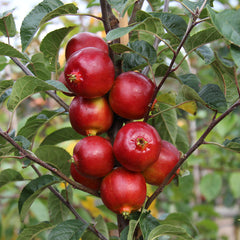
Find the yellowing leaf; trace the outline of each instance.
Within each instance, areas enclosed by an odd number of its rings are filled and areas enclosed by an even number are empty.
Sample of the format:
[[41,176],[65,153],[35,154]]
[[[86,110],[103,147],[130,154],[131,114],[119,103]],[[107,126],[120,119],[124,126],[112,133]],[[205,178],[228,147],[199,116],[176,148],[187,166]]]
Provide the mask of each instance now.
[[197,105],[195,101],[187,101],[189,102],[184,102],[179,105],[178,104],[178,108],[179,108],[191,114],[195,115],[197,111]]
[[164,93],[157,96],[157,101],[159,102],[166,103],[172,105],[176,105],[175,98],[176,100],[176,93],[172,92],[166,92],[168,93]]

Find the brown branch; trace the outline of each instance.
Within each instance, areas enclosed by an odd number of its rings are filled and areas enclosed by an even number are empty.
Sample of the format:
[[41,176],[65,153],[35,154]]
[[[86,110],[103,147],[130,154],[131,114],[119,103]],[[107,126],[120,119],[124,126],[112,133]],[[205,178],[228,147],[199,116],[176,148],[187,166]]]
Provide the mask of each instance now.
[[204,132],[201,136],[195,143],[188,151],[187,153],[183,155],[183,156],[164,180],[163,182],[157,189],[149,198],[147,201],[145,208],[147,209],[151,204],[156,197],[162,192],[164,188],[168,183],[171,178],[176,172],[177,170],[187,159],[200,145],[204,144],[204,140],[217,124],[227,116],[238,107],[240,106],[240,99],[235,103],[221,115],[217,118],[213,118],[213,119],[206,130]]
[[34,162],[43,167],[67,182],[75,188],[80,190],[91,194],[95,196],[99,197],[99,193],[98,192],[88,188],[76,182],[69,178],[64,174],[60,171],[35,156],[31,153],[24,149],[18,144],[5,132],[0,128],[0,136],[1,136],[5,139],[18,150],[21,155],[24,156]]

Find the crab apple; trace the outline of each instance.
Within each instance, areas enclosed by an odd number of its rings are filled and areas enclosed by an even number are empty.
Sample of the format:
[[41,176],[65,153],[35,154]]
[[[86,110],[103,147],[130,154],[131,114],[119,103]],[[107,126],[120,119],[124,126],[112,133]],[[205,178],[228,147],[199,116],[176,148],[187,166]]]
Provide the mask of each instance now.
[[105,177],[103,179],[101,184],[100,191],[101,198],[106,207],[112,211],[118,214],[122,214],[126,216],[130,214],[132,211],[136,211],[143,206],[146,196],[146,183],[144,178],[141,173],[132,172],[122,167],[116,168]]
[[108,46],[106,42],[100,37],[93,33],[87,32],[80,32],[82,33],[75,34],[68,42],[66,46],[65,53],[65,57],[67,61],[71,55],[75,52],[84,48],[89,47],[95,47],[107,53],[109,52]]
[[112,146],[110,142],[106,139],[100,136],[89,136],[80,140],[75,146],[73,152],[73,157],[77,168],[82,175],[87,177],[96,178],[100,178],[105,176],[113,169],[114,163],[114,158]]
[[88,47],[73,53],[66,63],[64,71],[66,81],[70,90],[76,94],[84,97],[91,98],[99,97],[105,95],[111,88],[113,84],[115,76],[115,72],[113,63],[111,59],[107,53],[101,50],[94,47]]
[[[71,90],[69,88],[65,79],[64,72],[61,72],[60,77],[59,75],[58,81],[59,81],[64,84],[67,89],[71,92]],[[65,96],[71,96],[69,97],[74,96],[77,94],[67,92],[63,92],[63,94],[67,95]]]
[[118,132],[116,136],[114,141],[113,148],[114,154],[118,162],[127,169],[133,171],[140,172],[144,171],[147,167],[157,160],[161,149],[161,139],[156,129],[152,126],[145,122],[130,122],[123,126]]
[[75,96],[72,101],[69,107],[69,117],[72,128],[79,133],[86,136],[100,134],[106,132],[111,126],[113,122],[113,113],[105,97],[94,98],[92,99],[84,98],[80,96]]
[[78,170],[75,164],[75,163],[72,162],[70,166],[70,172],[73,179],[77,182],[81,184],[86,187],[90,188],[90,189],[98,191],[100,188],[101,183],[102,179],[103,178],[96,178],[94,179],[83,176]]
[[[143,176],[145,177],[147,183],[151,184],[152,185],[160,185],[178,162],[180,158],[180,153],[176,147],[172,144],[166,140],[162,140],[161,152],[160,153],[157,161],[156,161],[152,164],[143,172]],[[175,176],[173,176],[168,183],[170,183]],[[179,169],[178,169],[177,173],[181,170]]]
[[109,97],[109,102],[114,112],[120,116],[127,119],[139,119],[143,118],[147,111],[153,96],[155,88],[155,84],[148,78],[144,75],[140,73],[132,71],[128,71],[130,72],[125,72],[120,74],[116,79],[110,92]]

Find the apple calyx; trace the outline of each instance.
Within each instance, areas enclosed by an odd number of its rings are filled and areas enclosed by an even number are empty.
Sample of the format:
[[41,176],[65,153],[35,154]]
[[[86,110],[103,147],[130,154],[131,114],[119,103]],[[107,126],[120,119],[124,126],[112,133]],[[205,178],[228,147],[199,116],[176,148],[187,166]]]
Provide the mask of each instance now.
[[137,148],[141,150],[145,150],[148,144],[148,141],[142,137],[138,137],[136,140],[136,144]]
[[91,130],[86,130],[87,137],[88,136],[96,136],[98,132],[98,130],[94,129],[89,129]]
[[128,219],[131,212],[132,211],[128,208],[123,208],[122,211],[121,215],[122,215],[125,220]]
[[77,72],[73,72],[70,74],[68,74],[68,79],[69,77],[70,82],[79,82],[83,81],[83,78],[81,73]]

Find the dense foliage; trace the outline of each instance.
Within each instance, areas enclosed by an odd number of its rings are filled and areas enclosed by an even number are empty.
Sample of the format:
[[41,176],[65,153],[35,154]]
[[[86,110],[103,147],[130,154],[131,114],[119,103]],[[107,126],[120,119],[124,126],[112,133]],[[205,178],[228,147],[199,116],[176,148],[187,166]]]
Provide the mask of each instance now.
[[[65,4],[59,0],[43,0],[28,13],[22,22],[20,29],[16,28],[14,9],[0,13],[0,178],[0,238],[8,240],[13,239],[45,239],[52,240],[103,239],[139,240],[168,239],[229,239],[218,235],[219,228],[215,220],[222,217],[216,209],[236,209],[231,216],[234,228],[239,228],[240,169],[240,124],[239,120],[240,92],[240,9],[227,1],[206,0],[194,1],[118,0],[85,1],[84,13],[81,2]],[[115,66],[116,75],[128,71],[138,71],[147,76],[156,84],[155,99],[149,106],[149,114],[145,115],[143,120],[154,126],[163,140],[169,141],[182,152],[180,160],[160,186],[148,186],[147,193],[148,197],[141,211],[130,214],[129,219],[111,212],[103,204],[99,197],[99,192],[83,186],[74,181],[70,174],[73,147],[77,141],[85,137],[74,131],[70,124],[68,113],[72,97],[64,95],[70,91],[58,79],[65,66],[64,49],[71,36],[82,31],[94,32],[102,36],[109,44],[110,56]],[[102,134],[112,139],[122,122],[117,119],[109,132]],[[179,177],[168,183],[180,166]],[[60,26],[52,31],[49,26]]]

